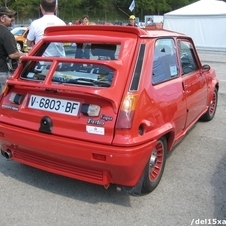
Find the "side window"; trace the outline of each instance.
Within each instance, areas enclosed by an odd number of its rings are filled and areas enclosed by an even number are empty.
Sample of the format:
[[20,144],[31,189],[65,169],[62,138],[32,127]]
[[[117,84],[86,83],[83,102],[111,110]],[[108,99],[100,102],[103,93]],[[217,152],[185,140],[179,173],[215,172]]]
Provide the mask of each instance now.
[[174,78],[178,77],[178,65],[176,55],[175,47],[173,39],[158,39],[155,44],[154,56],[153,60],[152,75],[152,84],[156,84],[173,79]]
[[178,42],[178,46],[180,57],[180,61],[182,70],[182,74],[184,75],[188,74],[197,70],[198,68],[196,60],[194,53],[194,50],[192,44],[188,41],[183,40]]

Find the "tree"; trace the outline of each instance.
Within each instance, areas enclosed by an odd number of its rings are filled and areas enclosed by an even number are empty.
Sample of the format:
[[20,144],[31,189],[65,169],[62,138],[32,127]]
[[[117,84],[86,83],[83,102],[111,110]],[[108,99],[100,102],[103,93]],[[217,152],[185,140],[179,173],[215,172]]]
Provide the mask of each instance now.
[[[129,14],[135,14],[137,17],[144,18],[145,15],[162,15],[172,10],[174,10],[195,2],[195,0],[157,0],[159,1],[151,0],[135,0],[136,6],[134,12],[129,12],[129,7],[132,1],[133,0],[58,0],[58,15],[61,19],[71,21],[79,19],[82,15],[87,14],[90,16],[91,20],[96,20],[101,19],[106,21],[113,20],[121,20],[127,19]],[[6,5],[10,8],[14,9],[18,12],[17,21],[22,19],[25,20],[29,18],[35,19],[41,16],[39,4],[41,3],[37,0],[1,0],[1,5],[4,6]]]

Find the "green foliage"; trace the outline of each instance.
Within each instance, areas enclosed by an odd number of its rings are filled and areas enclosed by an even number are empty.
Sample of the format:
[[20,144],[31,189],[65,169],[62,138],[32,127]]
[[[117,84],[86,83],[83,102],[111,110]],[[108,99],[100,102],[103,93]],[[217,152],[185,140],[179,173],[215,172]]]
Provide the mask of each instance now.
[[[195,2],[195,0],[135,0],[136,6],[134,12],[129,12],[129,7],[132,1],[133,0],[58,0],[58,6],[57,15],[66,22],[70,21],[74,21],[81,18],[85,14],[89,15],[91,21],[100,21],[98,20],[108,21],[127,20],[129,14],[135,14],[142,21],[145,15],[162,15],[167,12],[174,10]],[[7,6],[11,9],[16,10],[18,14],[16,19],[18,22],[23,21],[30,19],[36,19],[41,16],[39,6],[41,1],[37,0],[0,0],[0,5]]]

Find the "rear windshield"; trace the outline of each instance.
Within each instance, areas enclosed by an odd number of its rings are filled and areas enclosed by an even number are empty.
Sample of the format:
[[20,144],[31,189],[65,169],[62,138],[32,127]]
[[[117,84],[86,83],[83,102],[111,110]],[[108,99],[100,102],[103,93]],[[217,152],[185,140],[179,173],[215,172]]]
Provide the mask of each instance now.
[[[33,60],[27,61],[21,74],[19,78],[23,79],[37,81],[44,81],[49,74],[53,83],[61,83],[73,85],[86,85],[91,86],[110,87],[116,73],[114,68],[106,63],[106,61],[112,61],[117,60],[119,55],[120,49],[120,44],[75,43],[50,43],[46,44],[36,52],[35,56],[42,56],[42,60]],[[96,63],[91,62],[89,63],[90,60],[97,60]],[[53,60],[48,57],[58,57]],[[79,59],[79,62],[76,62],[76,59]],[[84,62],[81,61],[82,58]]]

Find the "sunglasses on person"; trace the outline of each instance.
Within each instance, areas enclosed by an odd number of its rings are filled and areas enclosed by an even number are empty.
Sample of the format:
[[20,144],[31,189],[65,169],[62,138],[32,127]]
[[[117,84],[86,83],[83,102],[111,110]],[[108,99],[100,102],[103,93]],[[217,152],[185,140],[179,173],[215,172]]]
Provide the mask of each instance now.
[[14,16],[8,15],[3,15],[3,17],[7,17],[11,19],[12,18],[14,18]]

